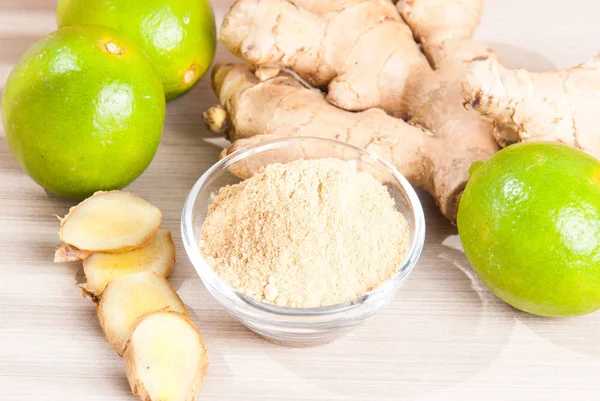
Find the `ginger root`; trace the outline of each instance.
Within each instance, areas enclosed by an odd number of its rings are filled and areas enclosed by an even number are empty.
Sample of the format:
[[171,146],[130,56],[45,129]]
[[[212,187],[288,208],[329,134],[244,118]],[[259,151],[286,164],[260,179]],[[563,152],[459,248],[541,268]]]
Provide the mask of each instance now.
[[[469,166],[476,161],[484,161],[501,147],[521,140],[551,140],[566,143],[600,157],[600,136],[596,134],[595,114],[600,105],[600,56],[585,64],[565,70],[538,74],[505,70],[494,51],[470,40],[481,18],[484,0],[398,0],[396,7],[387,0],[338,0],[327,2],[308,0],[237,0],[225,16],[221,32],[222,43],[251,66],[216,66],[213,75],[213,87],[221,104],[207,115],[218,115],[221,122],[207,121],[211,130],[225,133],[234,144],[224,154],[247,145],[281,137],[310,135],[340,140],[375,152],[395,165],[416,186],[424,188],[434,196],[443,214],[453,222],[462,190],[469,177]],[[288,74],[262,73],[261,68],[285,67],[313,86],[327,91],[324,96],[305,87]],[[385,115],[374,107],[405,120],[406,124]],[[348,110],[362,113],[347,113],[333,106]]]
[[[475,8],[466,7],[468,0],[441,1],[425,0],[406,0],[398,3],[398,9],[386,0],[338,0],[334,2],[317,2],[306,0],[238,0],[225,17],[220,37],[228,48],[259,68],[273,64],[291,69],[310,84],[328,88],[328,94],[307,88],[285,72],[270,78],[251,66],[216,66],[213,71],[213,87],[221,105],[208,114],[226,111],[226,127],[210,121],[209,128],[216,132],[227,131],[226,135],[234,143],[227,153],[248,145],[287,136],[317,136],[343,141],[376,153],[396,166],[414,185],[425,189],[434,196],[443,214],[451,221],[455,219],[458,201],[469,176],[469,168],[473,162],[485,160],[499,149],[492,136],[493,124],[474,110],[465,110],[461,82],[468,60],[478,57],[498,57],[490,50],[469,40],[480,18],[481,0],[469,0]],[[415,41],[420,40],[432,60],[431,66]],[[419,35],[415,40],[403,17]],[[461,30],[455,27],[456,22],[471,27]],[[333,105],[349,110],[365,110],[359,113],[351,113]],[[432,25],[426,20],[436,17],[438,22]],[[383,110],[403,120],[387,115]]]
[[151,271],[165,278],[169,276],[175,263],[176,254],[175,247],[170,232],[166,230],[159,230],[152,240],[147,244],[140,248],[121,253],[95,253],[88,257],[83,262],[83,268],[87,281],[85,287],[85,291],[94,296],[99,297],[110,282],[117,277],[144,271]]
[[143,401],[193,401],[204,379],[208,366],[208,357],[202,338],[194,325],[185,315],[176,312],[160,311],[142,316],[135,325],[129,338],[126,343],[123,357],[127,376],[133,394]]
[[123,354],[125,343],[137,320],[144,314],[161,310],[169,310],[188,315],[187,311],[182,301],[164,277],[158,275],[151,271],[146,271],[115,278],[106,287],[97,306],[97,314],[102,328],[109,343],[119,355]]
[[160,227],[162,216],[160,210],[139,197],[130,193],[122,191],[109,191],[96,193],[71,209],[67,215],[61,219],[60,234],[61,241],[69,246],[64,245],[59,248],[55,256],[55,261],[59,262],[72,260],[77,257],[84,258],[94,252],[107,252],[111,253],[128,251],[144,245],[152,239]]
[[557,141],[584,150],[600,158],[600,136],[598,132],[597,114],[600,107],[600,54],[587,63],[563,70],[539,73],[534,73],[524,70],[508,70],[497,61],[489,58],[475,58],[470,64],[462,85],[465,98],[468,105],[494,121],[494,135],[501,147],[520,141],[538,140]]

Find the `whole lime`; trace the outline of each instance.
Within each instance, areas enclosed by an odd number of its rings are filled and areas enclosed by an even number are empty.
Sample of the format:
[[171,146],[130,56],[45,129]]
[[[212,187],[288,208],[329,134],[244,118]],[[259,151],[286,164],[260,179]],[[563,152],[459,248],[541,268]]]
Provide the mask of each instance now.
[[140,47],[116,31],[103,27],[81,26],[60,29],[37,42],[24,54],[12,71],[7,81],[2,101],[2,121],[10,149],[24,170],[39,184],[50,191],[63,196],[83,198],[98,190],[107,190],[123,187],[139,176],[151,162],[159,144],[165,112],[165,100],[160,79]]
[[57,19],[59,27],[74,25],[91,24],[109,27],[121,32],[141,45],[162,79],[167,100],[177,97],[193,87],[209,68],[214,58],[216,43],[215,23],[212,9],[209,0],[146,0],[142,1],[118,0],[58,0]]
[[472,174],[460,201],[457,221],[459,234],[467,257],[479,277],[492,292],[507,303],[526,312],[546,316],[565,316],[585,314],[600,309],[600,162],[588,154],[561,144],[540,142],[516,144],[502,150],[486,162],[472,168]]

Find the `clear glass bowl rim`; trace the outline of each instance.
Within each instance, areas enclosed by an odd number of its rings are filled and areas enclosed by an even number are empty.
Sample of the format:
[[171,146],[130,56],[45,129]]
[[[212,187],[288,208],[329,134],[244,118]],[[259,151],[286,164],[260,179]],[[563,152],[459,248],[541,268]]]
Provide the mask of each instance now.
[[[182,213],[181,222],[182,240],[187,254],[193,266],[205,285],[209,285],[235,305],[236,311],[241,312],[240,308],[244,310],[245,314],[259,318],[272,317],[276,314],[278,319],[288,317],[292,318],[304,316],[316,317],[320,315],[329,316],[349,311],[376,300],[393,289],[397,283],[402,282],[413,269],[423,249],[425,236],[425,221],[422,206],[414,189],[405,177],[389,163],[376,155],[364,149],[336,140],[306,136],[302,137],[291,137],[267,141],[240,149],[221,159],[209,168],[196,182],[190,191],[185,201]],[[400,186],[404,192],[412,209],[414,221],[414,234],[407,258],[404,263],[393,276],[369,292],[355,299],[334,305],[312,308],[296,308],[271,305],[249,297],[235,290],[212,270],[204,259],[200,251],[194,235],[193,216],[193,210],[198,196],[206,183],[222,170],[254,154],[287,146],[307,140],[330,142],[332,145],[346,147],[355,151],[362,156],[369,158],[389,172]],[[241,304],[240,300],[244,301],[245,305]]]

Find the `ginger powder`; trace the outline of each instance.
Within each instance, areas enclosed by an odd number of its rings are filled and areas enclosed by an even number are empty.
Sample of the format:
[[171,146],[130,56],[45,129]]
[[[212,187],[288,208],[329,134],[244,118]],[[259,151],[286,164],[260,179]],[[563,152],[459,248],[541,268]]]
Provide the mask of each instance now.
[[219,276],[237,290],[256,299],[281,306],[305,308],[327,306],[351,300],[370,291],[392,276],[405,261],[409,246],[408,224],[402,214],[398,212],[387,188],[368,173],[357,171],[356,163],[335,159],[299,160],[285,164],[270,164],[252,177],[238,184],[221,188],[214,196],[201,231],[200,250],[209,264]]

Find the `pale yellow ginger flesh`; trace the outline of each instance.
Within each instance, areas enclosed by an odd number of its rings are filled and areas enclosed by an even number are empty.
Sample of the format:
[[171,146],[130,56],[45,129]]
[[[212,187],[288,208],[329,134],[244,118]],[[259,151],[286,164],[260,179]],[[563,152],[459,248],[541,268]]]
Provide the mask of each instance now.
[[61,220],[60,235],[61,241],[80,250],[90,252],[121,252],[137,248],[144,245],[152,239],[160,227],[162,216],[160,210],[136,195],[122,191],[111,191],[107,192],[98,192],[71,209],[67,215]]
[[87,282],[84,290],[94,296],[100,296],[108,284],[114,279],[121,276],[146,271],[151,271],[165,278],[169,276],[175,263],[176,253],[175,247],[170,232],[166,230],[160,230],[149,243],[140,248],[121,253],[97,253],[93,254],[84,260],[83,267]]
[[165,278],[150,271],[146,271],[115,278],[108,284],[101,297],[97,307],[97,314],[102,328],[109,343],[118,353],[122,355],[125,343],[136,321],[144,314],[161,310],[170,310],[187,315],[187,311],[184,304]]
[[130,386],[134,395],[143,401],[193,401],[204,379],[208,366],[208,356],[202,339],[199,332],[193,324],[186,316],[179,313],[161,311],[148,314],[140,318],[126,344],[124,354],[125,369]]
[[521,141],[537,140],[558,141],[583,150],[600,158],[600,135],[598,135],[598,113],[600,109],[600,54],[587,63],[563,70],[539,73],[534,73],[524,70],[509,70],[492,58],[477,58],[472,61],[463,82],[463,92],[468,105],[494,121],[495,137],[502,146]]

